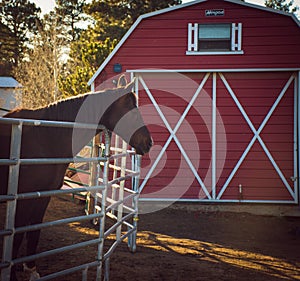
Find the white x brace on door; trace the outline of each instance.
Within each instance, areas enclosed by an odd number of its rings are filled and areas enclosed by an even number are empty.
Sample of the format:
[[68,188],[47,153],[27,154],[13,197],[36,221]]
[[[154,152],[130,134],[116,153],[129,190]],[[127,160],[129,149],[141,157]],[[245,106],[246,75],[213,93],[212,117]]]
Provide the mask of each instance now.
[[[297,150],[299,139],[297,132],[299,124],[298,108],[299,100],[298,78],[296,72],[291,75],[282,89],[258,128],[257,130],[246,112],[237,95],[225,77],[227,73],[206,72],[198,87],[189,102],[180,118],[175,126],[171,127],[170,123],[160,107],[158,99],[155,97],[147,85],[142,72],[137,71],[134,75],[138,78],[137,80],[142,86],[162,121],[170,134],[154,162],[147,172],[140,186],[140,191],[143,190],[162,157],[173,139],[174,140],[183,157],[188,165],[199,185],[199,189],[203,191],[206,197],[204,200],[213,201],[222,201],[222,196],[239,169],[254,144],[258,142],[267,157],[290,195],[291,199],[289,202],[298,202],[298,159]],[[217,159],[216,138],[217,129],[216,120],[218,118],[217,101],[218,96],[217,79],[221,79],[231,97],[253,134],[252,138],[229,174],[225,182],[221,187],[217,188]],[[206,186],[203,179],[197,171],[199,167],[195,167],[189,157],[176,134],[193,105],[210,77],[212,82],[212,91],[211,95],[212,99],[211,106],[212,106],[211,113],[212,126],[211,131],[211,187]],[[294,152],[293,166],[294,166],[293,184],[289,183],[281,169],[272,155],[267,145],[261,137],[261,133],[268,123],[273,113],[279,105],[292,83],[294,82]],[[267,200],[251,200],[252,202],[271,202]],[[228,200],[233,202],[239,200]],[[287,203],[285,200],[281,203]]]

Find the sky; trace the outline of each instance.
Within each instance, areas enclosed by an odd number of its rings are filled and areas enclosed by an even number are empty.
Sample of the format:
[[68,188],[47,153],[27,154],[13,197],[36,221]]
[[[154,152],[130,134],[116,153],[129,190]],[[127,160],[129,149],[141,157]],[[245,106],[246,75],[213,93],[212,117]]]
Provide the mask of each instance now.
[[32,2],[36,4],[36,6],[41,8],[43,14],[49,13],[54,7],[55,5],[55,1],[53,0],[30,0],[30,2]]
[[[30,1],[35,3],[36,5],[42,9],[42,13],[44,14],[47,13],[53,9],[55,5],[55,0],[30,0]],[[264,4],[265,0],[246,0],[246,2],[256,4],[263,6],[264,6]],[[294,0],[294,4],[300,7],[300,0]],[[189,2],[192,0],[183,0],[183,2]],[[299,10],[297,14],[299,15]]]

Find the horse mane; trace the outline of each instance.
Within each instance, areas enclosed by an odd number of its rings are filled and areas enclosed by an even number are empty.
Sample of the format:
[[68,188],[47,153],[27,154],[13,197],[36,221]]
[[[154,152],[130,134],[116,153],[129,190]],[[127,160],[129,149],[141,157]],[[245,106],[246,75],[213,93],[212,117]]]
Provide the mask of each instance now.
[[39,107],[32,109],[28,108],[18,107],[12,110],[8,113],[3,116],[6,117],[17,118],[40,119],[44,120],[65,121],[75,121],[71,120],[75,113],[77,113],[73,111],[77,110],[87,97],[91,95],[101,95],[103,94],[108,95],[112,94],[120,88],[114,88],[112,89],[107,89],[95,92],[89,92],[66,98],[50,103],[47,105]]

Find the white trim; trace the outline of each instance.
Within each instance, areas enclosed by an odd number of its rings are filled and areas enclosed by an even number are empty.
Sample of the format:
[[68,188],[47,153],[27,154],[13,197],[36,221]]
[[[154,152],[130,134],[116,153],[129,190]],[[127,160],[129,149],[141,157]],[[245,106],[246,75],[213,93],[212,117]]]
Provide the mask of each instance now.
[[[294,205],[295,203],[294,201],[276,200],[269,200],[271,201],[263,200],[244,200],[226,199],[222,200],[210,199],[200,199],[184,198],[180,198],[175,201],[176,202],[185,202],[206,203],[253,203],[259,203],[278,204],[289,204]],[[143,202],[174,202],[174,199],[175,198],[145,198],[139,197],[138,201]]]
[[186,55],[239,55],[244,54],[244,51],[238,51],[232,50],[234,51],[215,51],[217,52],[209,51],[186,51]]
[[237,69],[130,69],[126,70],[126,72],[143,73],[205,73],[210,72],[208,73],[219,72],[228,73],[241,72],[277,72],[296,71],[300,71],[300,68],[239,68]]
[[295,85],[295,122],[295,149],[294,147],[295,151],[294,158],[295,156],[294,163],[294,176],[296,177],[296,181],[294,183],[296,202],[300,204],[300,197],[299,199],[300,193],[300,71],[296,74]]
[[216,200],[216,117],[217,105],[216,101],[217,97],[217,73],[215,72],[213,73],[212,86],[212,134],[211,139],[212,151],[212,155],[211,159],[212,163],[212,175],[211,173],[212,179],[211,178],[212,185],[212,198]]
[[139,24],[143,17],[144,16],[140,16],[127,32],[119,42],[113,50],[104,61],[91,78],[88,82],[88,85],[91,85],[99,75],[112,58],[119,49],[127,39],[134,30],[138,24]]
[[[95,73],[88,82],[88,85],[91,85],[97,77],[105,67],[127,39],[142,20],[151,17],[165,13],[180,9],[201,3],[208,1],[206,0],[195,0],[197,1],[190,2],[183,4],[171,7],[157,11],[145,14],[140,16],[131,27],[123,37],[114,49],[105,60],[97,70]],[[236,0],[224,0],[235,4],[249,7],[266,11],[292,17],[296,24],[300,27],[300,22],[294,14],[290,14],[285,12],[257,5],[243,2],[244,1]]]
[[285,12],[277,9],[269,8],[264,6],[258,5],[251,3],[245,2],[238,0],[223,0],[225,1],[240,5],[248,7],[262,10],[268,12],[279,14],[286,16],[289,16],[293,18],[293,19],[300,28],[300,22],[296,16],[292,13]]

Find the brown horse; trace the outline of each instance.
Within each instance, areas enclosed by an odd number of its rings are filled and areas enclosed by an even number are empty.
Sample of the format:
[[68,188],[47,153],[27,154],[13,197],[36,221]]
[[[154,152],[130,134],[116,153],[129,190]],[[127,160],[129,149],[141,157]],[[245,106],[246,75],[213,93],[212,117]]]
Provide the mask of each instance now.
[[[152,140],[149,132],[137,108],[136,96],[132,93],[133,81],[129,85],[123,75],[119,80],[117,88],[95,93],[64,100],[36,110],[21,109],[8,113],[4,118],[15,118],[75,122],[104,125],[109,130],[119,135],[134,148],[138,154],[147,153],[152,145]],[[20,158],[72,158],[82,149],[99,130],[73,128],[39,127],[23,126]],[[59,189],[62,185],[65,172],[68,164],[49,164],[45,165],[21,165],[19,176],[18,193]],[[50,199],[49,197],[36,199],[18,200],[15,219],[15,227],[41,223]],[[0,124],[0,159],[9,159],[10,155],[11,125]],[[26,233],[27,243],[27,255],[35,254],[40,234],[39,230]],[[0,195],[7,194],[9,166],[0,166]],[[23,238],[24,234],[18,234],[14,236],[13,259],[17,257],[18,250]],[[11,272],[11,280],[17,280],[14,266]],[[35,267],[35,262],[29,262],[28,267]]]

